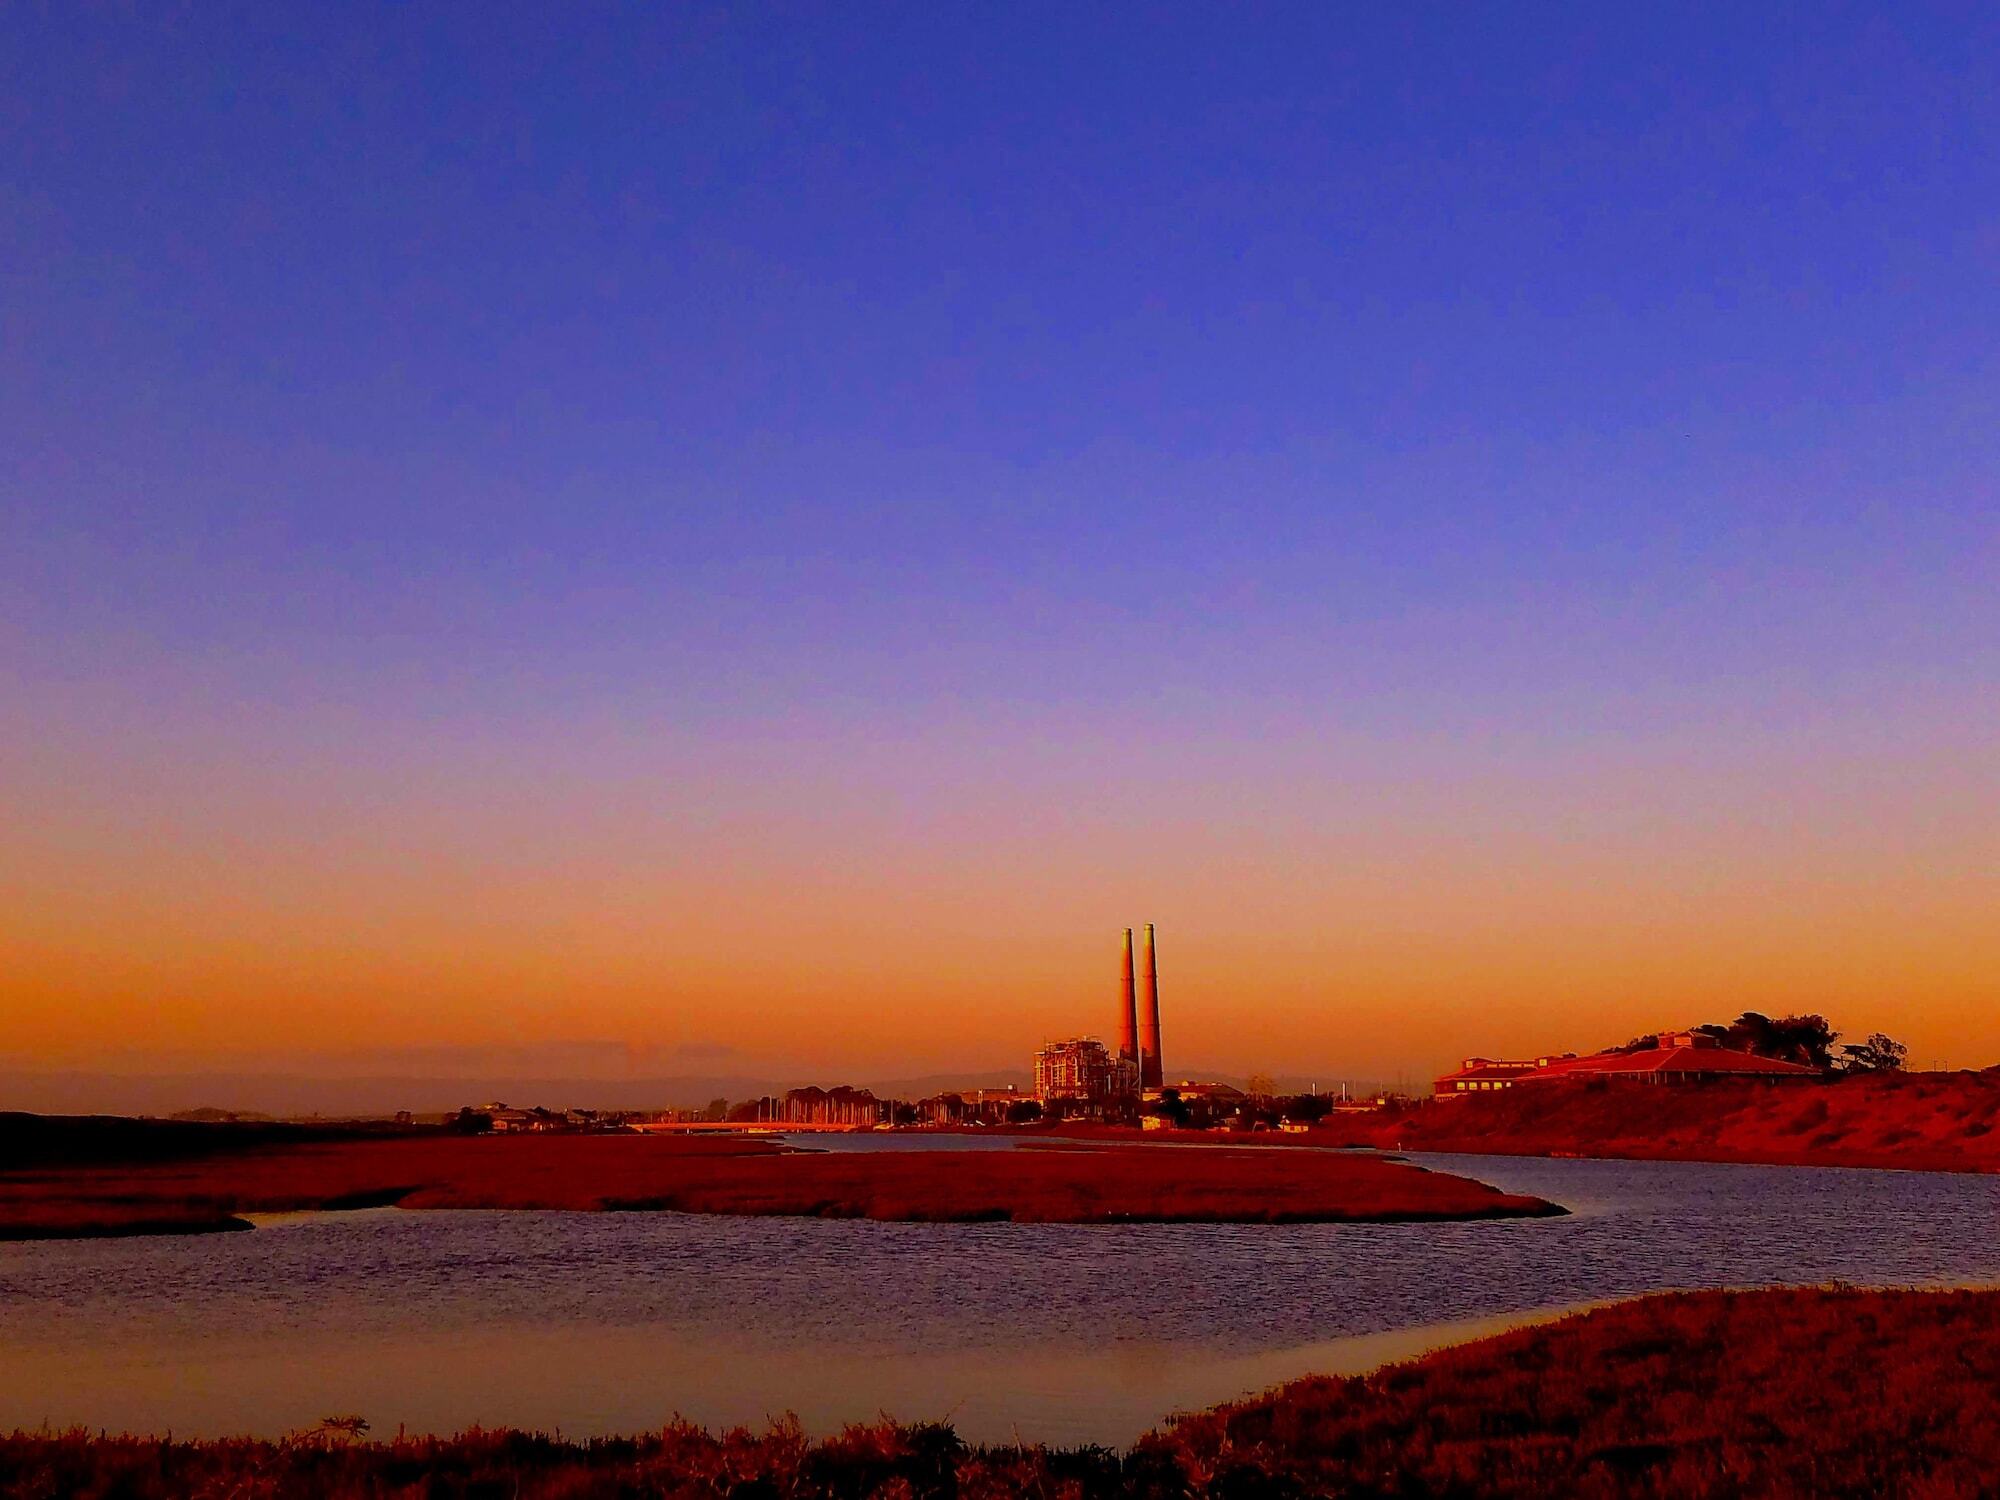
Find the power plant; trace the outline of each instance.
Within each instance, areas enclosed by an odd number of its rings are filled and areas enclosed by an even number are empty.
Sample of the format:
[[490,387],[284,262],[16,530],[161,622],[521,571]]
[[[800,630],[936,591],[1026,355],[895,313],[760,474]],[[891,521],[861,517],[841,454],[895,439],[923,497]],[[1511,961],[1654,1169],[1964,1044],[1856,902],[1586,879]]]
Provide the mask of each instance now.
[[1098,1106],[1119,1100],[1130,1102],[1161,1089],[1164,1080],[1154,927],[1148,923],[1143,930],[1142,963],[1135,976],[1134,930],[1123,930],[1120,981],[1119,1041],[1115,1056],[1095,1038],[1074,1038],[1043,1045],[1035,1059],[1035,1095],[1044,1103],[1063,1098]]

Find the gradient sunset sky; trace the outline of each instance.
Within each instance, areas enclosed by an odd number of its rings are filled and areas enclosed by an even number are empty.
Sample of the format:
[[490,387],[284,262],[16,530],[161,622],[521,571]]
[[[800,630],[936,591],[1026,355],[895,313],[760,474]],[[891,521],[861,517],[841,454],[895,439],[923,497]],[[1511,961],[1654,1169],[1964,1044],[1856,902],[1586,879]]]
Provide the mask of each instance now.
[[480,6],[10,7],[0,36],[0,1065],[33,1068],[384,1067],[482,1049],[840,1078],[1019,1066],[1043,1037],[1112,1029],[1120,929],[1159,924],[1168,1069],[1383,1077],[1459,1056],[1598,1046],[1665,1024],[1810,1008],[1952,1066],[2000,1063],[2000,12],[1989,6]]

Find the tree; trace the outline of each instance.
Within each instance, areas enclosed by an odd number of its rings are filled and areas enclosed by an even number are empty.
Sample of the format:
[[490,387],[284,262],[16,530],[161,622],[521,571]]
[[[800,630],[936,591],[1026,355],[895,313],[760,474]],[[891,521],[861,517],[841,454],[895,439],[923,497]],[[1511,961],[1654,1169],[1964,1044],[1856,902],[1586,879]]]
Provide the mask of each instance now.
[[1870,1035],[1864,1043],[1846,1045],[1840,1066],[1843,1072],[1899,1071],[1905,1067],[1908,1048],[1883,1033],[1877,1032]]
[[[1792,1014],[1776,1019],[1756,1011],[1746,1011],[1727,1026],[1709,1022],[1689,1028],[1695,1033],[1713,1037],[1724,1047],[1829,1071],[1845,1065],[1836,1063],[1835,1050],[1839,1035],[1824,1016],[1814,1013]],[[1659,1046],[1658,1034],[1646,1034],[1610,1050],[1630,1053]]]
[[1272,1097],[1247,1096],[1232,1106],[1219,1103],[1216,1107],[1217,1121],[1234,1115],[1235,1128],[1247,1130],[1259,1127],[1274,1127],[1282,1117],[1278,1102]]
[[1282,1112],[1285,1119],[1294,1122],[1313,1124],[1322,1120],[1331,1112],[1333,1101],[1325,1096],[1309,1094],[1297,1096],[1285,1101]]
[[371,1425],[359,1415],[323,1417],[317,1427],[306,1429],[293,1435],[292,1440],[302,1445],[327,1449],[350,1446],[362,1441]]
[[492,1129],[493,1121],[490,1114],[476,1111],[469,1107],[462,1107],[457,1115],[447,1122],[447,1129],[455,1133],[474,1134],[487,1132]]
[[1006,1111],[1006,1123],[1017,1125],[1038,1122],[1042,1117],[1042,1108],[1039,1102],[1032,1100],[1020,1100],[1008,1104]]
[[1744,1012],[1728,1030],[1726,1038],[1729,1044],[1756,1054],[1799,1063],[1824,1070],[1832,1068],[1832,1049],[1839,1036],[1824,1016],[1816,1014],[1794,1014],[1775,1020],[1757,1012]]

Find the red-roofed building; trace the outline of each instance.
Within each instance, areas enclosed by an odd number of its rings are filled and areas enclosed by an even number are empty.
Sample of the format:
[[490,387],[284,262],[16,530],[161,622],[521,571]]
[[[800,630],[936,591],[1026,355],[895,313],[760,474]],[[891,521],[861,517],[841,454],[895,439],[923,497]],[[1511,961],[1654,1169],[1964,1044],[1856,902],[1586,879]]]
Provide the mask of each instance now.
[[1766,1081],[1803,1080],[1818,1076],[1811,1067],[1724,1047],[1715,1036],[1697,1032],[1663,1032],[1652,1047],[1627,1052],[1609,1051],[1579,1057],[1574,1054],[1549,1055],[1532,1060],[1465,1059],[1460,1068],[1435,1080],[1434,1098],[1456,1098],[1528,1084],[1594,1078],[1617,1078],[1663,1084],[1695,1083],[1728,1077]]

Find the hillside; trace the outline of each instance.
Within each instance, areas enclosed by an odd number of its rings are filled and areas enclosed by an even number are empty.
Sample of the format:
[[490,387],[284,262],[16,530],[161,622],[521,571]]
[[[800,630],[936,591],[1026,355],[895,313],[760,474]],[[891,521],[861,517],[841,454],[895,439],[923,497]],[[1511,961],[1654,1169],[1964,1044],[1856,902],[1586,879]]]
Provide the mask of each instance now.
[[1975,1073],[1875,1073],[1807,1084],[1714,1083],[1688,1088],[1626,1082],[1547,1082],[1424,1105],[1406,1112],[1333,1118],[1312,1133],[1315,1140],[1414,1150],[1534,1155],[1566,1155],[1969,1171],[2000,1171],[2000,1069]]

